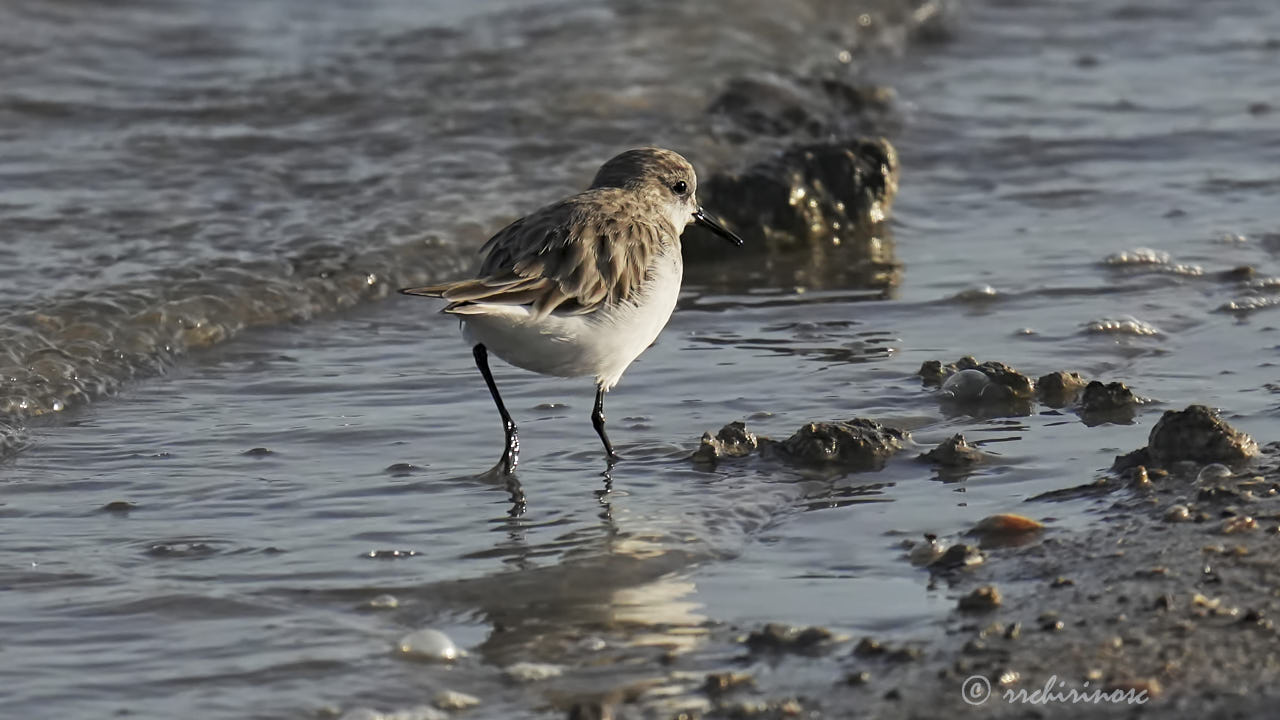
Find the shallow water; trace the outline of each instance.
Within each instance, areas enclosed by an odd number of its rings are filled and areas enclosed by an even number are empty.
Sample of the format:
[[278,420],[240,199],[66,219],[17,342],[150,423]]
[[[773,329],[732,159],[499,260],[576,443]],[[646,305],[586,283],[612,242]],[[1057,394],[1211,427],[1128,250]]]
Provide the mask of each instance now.
[[[825,625],[843,633],[928,639],[955,599],[902,556],[901,541],[930,532],[952,537],[990,513],[1012,510],[1049,520],[1053,533],[1087,529],[1095,508],[1089,501],[1023,504],[1030,496],[1091,481],[1120,453],[1140,446],[1162,409],[1206,402],[1264,443],[1277,436],[1270,277],[1276,269],[1280,90],[1280,14],[1265,3],[1147,5],[1084,1],[1057,8],[967,1],[909,41],[900,8],[861,32],[855,11],[820,2],[752,5],[728,20],[677,4],[627,11],[606,3],[527,5],[502,20],[493,1],[459,17],[451,4],[382,3],[360,12],[325,3],[122,5],[110,11],[79,3],[17,3],[0,26],[0,71],[23,80],[0,88],[1,302],[9,364],[0,533],[0,702],[13,716],[318,717],[360,706],[389,710],[425,704],[443,687],[483,697],[472,717],[555,717],[577,697],[643,683],[685,688],[656,660],[675,649],[681,670],[724,668],[740,653],[725,637],[768,620]],[[521,424],[523,513],[500,483],[480,477],[500,453],[500,425],[453,322],[421,298],[378,299],[398,284],[460,272],[487,230],[580,184],[611,151],[646,141],[685,147],[698,163],[726,163],[731,151],[700,138],[706,97],[736,74],[858,72],[897,89],[903,174],[889,245],[904,270],[892,292],[828,282],[786,259],[745,255],[689,268],[680,308],[659,342],[628,372],[605,406],[621,455],[610,482],[589,420],[592,387],[494,367],[508,405]],[[1132,424],[1089,428],[1069,411],[980,419],[941,405],[913,374],[924,359],[1000,359],[1033,375],[1061,368],[1127,384],[1153,400]],[[740,418],[757,432],[783,438],[805,422],[860,416],[910,429],[917,444],[879,472],[837,475],[746,459],[700,470],[687,460],[701,433]],[[946,482],[913,455],[958,431],[999,457],[957,482]],[[392,652],[402,634],[439,627],[471,653],[452,667],[403,661]],[[833,681],[793,662],[755,667],[762,687],[823,697]],[[522,660],[563,665],[561,677],[527,685],[510,682],[501,669]],[[1169,253],[1168,263],[1106,262],[1142,246]],[[1258,269],[1253,282],[1217,276],[1242,264]],[[397,609],[367,608],[382,593],[397,597]],[[663,706],[651,688],[646,713]]]

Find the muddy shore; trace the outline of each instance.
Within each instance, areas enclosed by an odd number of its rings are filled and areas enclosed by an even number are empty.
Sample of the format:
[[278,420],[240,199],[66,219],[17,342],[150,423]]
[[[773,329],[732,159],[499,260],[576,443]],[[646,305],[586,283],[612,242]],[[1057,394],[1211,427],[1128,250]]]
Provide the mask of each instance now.
[[[1079,485],[1035,496],[957,537],[903,540],[903,562],[916,565],[955,600],[955,607],[931,632],[910,637],[842,636],[824,627],[793,627],[780,623],[714,630],[720,642],[742,648],[679,701],[637,695],[572,706],[568,717],[884,717],[947,718],[961,716],[1064,718],[1088,716],[1259,717],[1270,709],[1280,668],[1274,619],[1280,611],[1280,569],[1271,554],[1280,532],[1280,444],[1259,445],[1201,405],[1169,411],[1152,423],[1149,445],[1118,457],[1113,468],[1097,472],[1083,467]],[[805,425],[784,441],[757,436],[739,421],[704,436],[692,463],[784,463],[847,469],[869,483],[886,457],[903,450],[904,434],[865,419]],[[949,403],[946,378],[969,368],[998,386],[1023,390],[996,396],[996,408],[1029,410],[1037,394],[1088,419],[1100,393],[1074,373],[1053,373],[1034,381],[1006,365],[965,359],[948,365],[927,362],[920,375]],[[958,473],[983,461],[983,452],[957,435],[918,458]],[[1099,518],[1086,533],[1054,527],[1057,503],[1095,502]],[[664,657],[686,687],[708,658]],[[994,392],[969,395],[970,411],[992,408]],[[1104,395],[1143,401],[1118,382]],[[1062,379],[1080,380],[1064,402]]]

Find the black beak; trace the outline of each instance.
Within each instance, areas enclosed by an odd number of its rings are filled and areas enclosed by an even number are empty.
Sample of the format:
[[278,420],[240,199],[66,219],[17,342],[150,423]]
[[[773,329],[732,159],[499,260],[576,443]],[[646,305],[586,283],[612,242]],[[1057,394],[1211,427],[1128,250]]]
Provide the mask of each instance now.
[[740,237],[726,228],[717,220],[706,213],[700,206],[692,215],[695,223],[706,228],[715,234],[740,247],[745,243]]

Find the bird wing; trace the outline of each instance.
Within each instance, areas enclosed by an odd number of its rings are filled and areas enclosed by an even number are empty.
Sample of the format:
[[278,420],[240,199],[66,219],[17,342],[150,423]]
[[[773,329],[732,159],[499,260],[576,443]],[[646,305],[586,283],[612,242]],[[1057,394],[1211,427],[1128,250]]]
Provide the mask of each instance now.
[[485,256],[478,278],[404,290],[406,294],[440,297],[450,301],[444,312],[467,314],[474,312],[477,304],[528,305],[538,319],[558,309],[561,313],[590,313],[605,304],[631,297],[639,288],[657,253],[671,241],[672,231],[662,217],[645,218],[619,188],[602,188],[591,190],[542,209],[512,223],[489,239],[480,250]]

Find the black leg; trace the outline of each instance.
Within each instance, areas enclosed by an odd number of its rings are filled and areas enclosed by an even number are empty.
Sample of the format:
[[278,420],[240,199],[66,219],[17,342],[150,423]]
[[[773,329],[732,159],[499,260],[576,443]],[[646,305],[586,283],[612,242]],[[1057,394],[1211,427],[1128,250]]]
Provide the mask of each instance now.
[[518,463],[519,453],[519,440],[516,426],[505,407],[487,362],[487,350],[483,344],[477,344],[472,348],[476,364],[483,376],[503,421],[505,438],[505,448],[500,463],[505,474],[513,473]]
[[618,459],[605,428],[605,418],[603,412],[604,388],[598,385],[592,417],[593,425],[603,444],[607,454],[610,463]]

